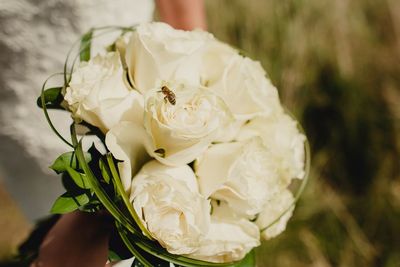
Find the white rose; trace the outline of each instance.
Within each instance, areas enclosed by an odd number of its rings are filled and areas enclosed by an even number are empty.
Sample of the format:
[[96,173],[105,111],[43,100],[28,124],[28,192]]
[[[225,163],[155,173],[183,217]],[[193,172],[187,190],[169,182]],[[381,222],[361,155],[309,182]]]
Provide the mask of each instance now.
[[125,81],[124,77],[124,73],[118,52],[110,52],[103,56],[99,54],[88,62],[82,62],[78,68],[73,73],[64,98],[68,103],[74,117],[81,119],[99,128],[105,132],[122,120],[127,120],[140,123],[143,119],[143,97],[136,91],[130,90]]
[[120,160],[117,165],[122,183],[124,187],[125,191],[129,192],[131,187],[132,178],[139,170],[150,158],[146,152],[145,145],[146,140],[148,140],[146,132],[142,125],[126,121],[122,121],[113,127],[107,132],[105,142],[108,149],[116,159]]
[[[259,215],[255,223],[259,226],[260,230],[266,228],[261,234],[263,238],[267,240],[277,236],[283,232],[286,228],[287,223],[292,216],[294,209],[294,198],[292,194],[289,190],[284,190],[268,201],[263,210]],[[271,223],[276,222],[273,224]]]
[[245,216],[251,218],[260,212],[265,204],[275,193],[280,191],[288,185],[280,180],[277,174],[274,160],[270,153],[264,146],[260,138],[254,138],[248,141],[240,142],[223,143],[212,145],[195,163],[195,171],[198,178],[201,192],[204,196],[226,201],[231,208],[237,213]]
[[256,247],[260,245],[260,231],[256,225],[245,219],[232,216],[232,211],[225,205],[222,204],[218,205],[213,205],[213,210],[211,218],[210,230],[200,243],[199,249],[187,256],[193,258],[206,261],[220,263],[238,261],[244,258],[246,254]]
[[196,250],[202,237],[208,232],[210,221],[210,205],[209,201],[199,194],[195,175],[191,169],[186,165],[179,167],[168,167],[154,160],[145,165],[133,179],[130,199],[136,211],[151,234],[156,240],[172,254],[190,254]]
[[200,72],[201,78],[201,84],[206,87],[215,85],[218,82],[223,78],[224,72],[227,67],[232,60],[234,58],[238,56],[238,51],[227,44],[220,41],[216,39],[209,41],[204,53],[201,64]]
[[[216,66],[224,65],[223,72],[215,77],[208,75],[209,79],[204,82],[215,93],[222,97],[237,120],[245,121],[253,118],[259,115],[267,115],[277,110],[281,109],[279,98],[277,90],[272,84],[270,80],[266,78],[266,74],[260,63],[249,58],[241,56],[232,52],[232,48],[226,47],[215,51],[224,50],[226,52],[219,52],[220,56],[216,55],[212,63]],[[214,70],[214,66],[208,66],[208,69]]]
[[151,139],[151,145],[148,149],[149,154],[161,162],[168,165],[177,166],[189,163],[196,158],[207,149],[211,142],[218,138],[222,128],[229,124],[231,120],[231,116],[222,100],[217,96],[206,90],[197,86],[192,86],[181,84],[170,84],[167,86],[169,94],[174,94],[174,104],[170,102],[160,88],[149,91],[145,98],[145,127]]
[[202,55],[204,48],[209,40],[213,39],[212,35],[206,32],[198,30],[190,31],[176,30],[167,24],[158,22],[140,24],[133,35],[126,51],[126,60],[132,80],[136,88],[144,94],[146,91],[155,87],[157,82],[161,80],[171,80],[175,79],[184,80],[188,83],[196,84],[200,84],[199,68]]
[[296,121],[282,111],[283,112],[277,112],[267,117],[259,117],[252,120],[242,128],[238,136],[238,140],[244,140],[256,136],[260,136],[262,139],[265,146],[273,156],[278,165],[278,169],[281,179],[286,180],[289,184],[292,178],[296,178],[303,179],[305,172],[305,147],[304,145],[306,138],[304,134],[300,133]]
[[[218,40],[214,39],[209,41],[206,47],[202,60],[200,70],[200,75],[201,83],[204,87],[208,88],[209,87],[214,88],[220,84],[223,78],[225,70],[231,61],[238,56],[238,51],[230,46]],[[238,131],[245,121],[244,119],[236,119],[222,131],[222,133],[216,141],[219,142],[228,142],[234,139]],[[214,90],[213,93],[219,94],[220,92],[218,90]],[[221,98],[225,95],[220,94]]]

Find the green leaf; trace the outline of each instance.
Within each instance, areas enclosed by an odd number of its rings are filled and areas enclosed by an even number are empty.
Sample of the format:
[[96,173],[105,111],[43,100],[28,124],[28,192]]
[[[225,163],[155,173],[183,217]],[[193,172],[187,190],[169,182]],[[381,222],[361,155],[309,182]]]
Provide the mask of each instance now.
[[76,162],[77,163],[75,155],[74,157],[74,152],[68,152],[64,153],[57,158],[50,167],[52,169],[57,173],[66,172],[68,167],[76,168],[77,166]]
[[91,42],[93,34],[93,30],[90,30],[90,31],[83,35],[81,39],[80,48],[80,61],[88,61],[90,60],[91,48]]
[[89,203],[89,197],[85,194],[84,194],[77,196],[72,196],[68,194],[70,193],[65,193],[62,195],[56,200],[51,209],[51,213],[56,214],[63,214],[71,212],[77,209],[81,206],[86,204]]
[[[64,109],[61,105],[62,102],[64,98],[63,99],[62,91],[62,87],[55,87],[44,90],[44,103],[47,109],[60,109],[64,110]],[[43,105],[41,96],[39,96],[37,100],[37,105],[41,108],[43,108]]]
[[67,192],[72,196],[76,196],[81,195],[88,192],[88,190],[82,188],[76,185],[75,181],[72,178],[68,173],[69,172],[63,172],[62,175],[62,183]]
[[66,166],[66,169],[71,178],[72,178],[77,186],[83,189],[90,189],[90,184],[87,180],[87,179],[86,175],[79,172],[68,166]]
[[105,164],[103,159],[100,159],[99,162],[99,167],[101,171],[102,176],[105,182],[108,184],[110,183],[111,175],[110,171],[107,165]]
[[86,204],[79,207],[80,212],[81,211],[88,212],[96,212],[102,209],[103,207],[101,203],[97,200],[92,198],[89,203]]
[[75,131],[71,131],[73,143],[77,143],[76,148],[76,152],[77,158],[85,173],[88,179],[91,188],[98,198],[99,200],[110,213],[114,218],[116,220],[126,227],[132,234],[138,235],[138,231],[132,223],[121,211],[102,187],[98,180],[93,173],[84,157],[84,154],[82,148],[82,143],[77,141],[77,137]]
[[[58,173],[64,172],[68,171],[68,168],[77,169],[78,167],[76,158],[74,152],[66,152],[59,156],[50,167],[52,169]],[[85,161],[90,163],[91,159],[91,155],[88,153],[84,153]]]
[[123,259],[115,252],[111,250],[109,250],[108,253],[108,258],[110,262],[119,261]]

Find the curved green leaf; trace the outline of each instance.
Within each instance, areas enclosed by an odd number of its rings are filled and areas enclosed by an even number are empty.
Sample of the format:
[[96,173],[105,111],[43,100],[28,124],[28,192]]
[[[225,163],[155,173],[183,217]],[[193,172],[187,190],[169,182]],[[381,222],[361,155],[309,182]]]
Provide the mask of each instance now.
[[90,30],[90,31],[83,35],[81,39],[80,46],[80,61],[88,61],[90,60],[91,48],[91,42],[93,34],[93,30]]
[[[64,98],[63,99],[62,91],[62,87],[55,87],[47,89],[44,92],[44,105],[45,103],[47,109],[58,109],[65,110],[61,105],[62,102]],[[37,103],[38,107],[43,108],[43,105],[42,100],[40,95],[37,100]]]
[[63,172],[61,177],[62,185],[71,196],[76,196],[81,195],[85,193],[89,193],[88,190],[82,188],[76,185],[75,181],[72,178],[68,173],[69,172]]
[[73,147],[73,145],[64,138],[57,130],[53,124],[48,113],[46,105],[45,96],[45,90],[47,82],[53,77],[57,75],[61,75],[60,73],[56,73],[47,78],[45,82],[43,83],[41,91],[41,97],[40,95],[42,105],[42,109],[44,113],[46,119],[50,127],[57,136],[66,144],[71,147]]
[[62,195],[56,200],[51,209],[51,213],[56,214],[62,214],[71,212],[86,204],[90,201],[88,195],[84,194],[77,196],[72,196],[68,193],[65,193]]
[[[71,168],[75,170],[78,168],[75,152],[71,151],[72,152],[67,152],[60,155],[53,163],[50,167],[52,169],[56,172],[59,173],[68,171],[67,170],[67,168]],[[85,160],[86,162],[90,162],[91,161],[91,157],[90,153],[84,153]]]
[[83,189],[90,189],[90,184],[87,180],[87,179],[86,175],[79,172],[68,166],[67,167],[67,171],[70,176],[74,181],[77,186]]

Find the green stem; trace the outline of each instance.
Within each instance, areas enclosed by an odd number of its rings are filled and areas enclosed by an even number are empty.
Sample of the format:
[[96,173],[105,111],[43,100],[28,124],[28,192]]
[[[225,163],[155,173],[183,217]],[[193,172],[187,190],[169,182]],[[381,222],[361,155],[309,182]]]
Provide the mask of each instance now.
[[124,189],[120,178],[116,168],[111,154],[109,154],[111,153],[107,154],[107,161],[111,171],[112,176],[119,194],[121,195],[124,202],[129,212],[135,221],[136,223],[144,234],[144,235],[150,239],[152,239],[150,232],[147,229],[143,224],[138,215],[134,209],[132,204],[129,200],[125,190]]
[[220,263],[216,263],[208,262],[200,260],[192,259],[184,256],[176,255],[168,253],[165,249],[161,247],[157,248],[148,241],[140,239],[134,244],[138,247],[144,251],[158,258],[175,264],[180,266],[187,267],[197,267],[201,266],[206,267],[232,267],[236,266],[241,262]]
[[90,187],[94,192],[101,202],[110,213],[116,220],[127,228],[131,233],[136,235],[140,235],[131,223],[122,213],[119,209],[113,202],[101,186],[88,165],[84,157],[82,148],[82,144],[81,140],[78,144],[76,134],[75,127],[72,127],[71,134],[73,142],[77,144],[75,148],[76,155],[79,163],[82,168],[83,168],[84,172],[87,176]]
[[159,247],[159,245],[155,246],[154,242],[145,237],[135,229],[131,223],[115,205],[102,188],[84,158],[81,141],[77,142],[76,132],[73,126],[71,133],[73,143],[77,143],[75,150],[78,161],[88,178],[88,182],[100,201],[120,225],[121,225],[131,232],[134,237],[138,239],[135,245],[150,254],[161,259],[186,267],[206,266],[213,267],[223,267],[234,266],[238,263],[213,263],[192,259],[182,256],[170,254],[163,248]]
[[68,145],[68,146],[73,147],[73,145],[62,136],[57,130],[53,124],[48,113],[45,101],[45,98],[44,93],[47,82],[53,77],[57,75],[62,75],[62,73],[57,73],[52,75],[48,78],[47,78],[42,87],[41,91],[41,95],[42,109],[44,113],[46,119],[50,127],[53,131],[62,141]]
[[119,234],[124,243],[130,251],[131,251],[135,258],[139,260],[144,266],[148,267],[152,267],[152,264],[147,261],[136,249],[124,232],[124,231],[120,225],[116,224],[118,231]]

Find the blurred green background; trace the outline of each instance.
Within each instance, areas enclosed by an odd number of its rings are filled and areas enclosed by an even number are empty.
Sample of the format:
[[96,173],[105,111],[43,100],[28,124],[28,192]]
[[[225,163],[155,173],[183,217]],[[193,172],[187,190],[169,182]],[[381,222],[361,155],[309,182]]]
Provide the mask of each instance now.
[[285,0],[207,0],[209,28],[217,37],[246,51],[252,58],[260,60],[274,84],[278,87],[282,101],[302,122],[312,146],[312,170],[310,182],[285,233],[277,238],[264,243],[258,251],[260,267],[310,266],[323,267],[335,266],[364,267],[374,266],[400,267],[400,1],[394,0]]
[[[321,267],[337,266],[344,267],[373,266],[400,267],[400,0],[285,0],[207,0],[207,7],[209,28],[217,37],[246,51],[250,57],[260,60],[274,84],[278,87],[282,101],[302,122],[312,146],[312,169],[310,182],[284,234],[265,243],[258,249],[260,267],[310,266]],[[6,220],[0,222],[0,229],[15,229],[0,234],[0,259],[9,257],[20,240],[24,238],[30,227],[25,221],[5,192],[0,190],[0,209],[9,211]]]

